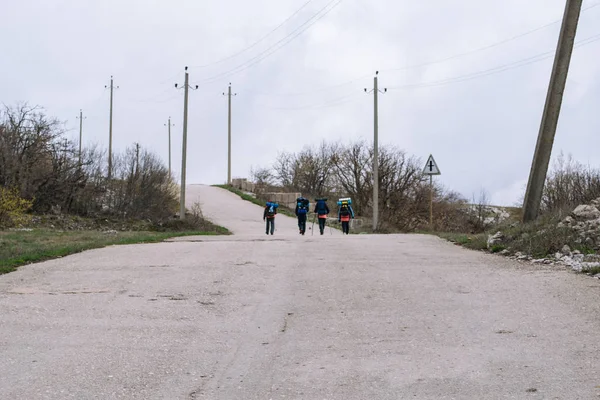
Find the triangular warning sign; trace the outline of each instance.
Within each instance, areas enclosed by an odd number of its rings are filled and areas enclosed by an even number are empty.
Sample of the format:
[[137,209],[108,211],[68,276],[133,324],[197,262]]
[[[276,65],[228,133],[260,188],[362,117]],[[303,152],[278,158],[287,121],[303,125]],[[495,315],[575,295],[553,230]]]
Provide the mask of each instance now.
[[430,155],[424,168],[423,173],[423,174],[428,175],[441,175],[441,173],[432,155]]

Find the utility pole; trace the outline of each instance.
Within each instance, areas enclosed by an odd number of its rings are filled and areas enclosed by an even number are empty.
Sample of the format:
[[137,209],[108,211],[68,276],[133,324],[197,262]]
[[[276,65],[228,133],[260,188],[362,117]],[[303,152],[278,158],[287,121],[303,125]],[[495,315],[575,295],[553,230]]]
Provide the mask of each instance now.
[[[181,184],[180,201],[180,219],[183,220],[185,219],[185,213],[186,209],[185,204],[185,196],[186,174],[186,165],[187,143],[187,129],[188,107],[188,101],[189,77],[188,68],[186,65],[185,70],[184,97],[184,105],[183,128],[182,158]],[[175,87],[178,88],[178,84],[176,82]],[[197,84],[194,89],[198,89]]]
[[139,143],[136,143],[136,167],[135,171],[136,179],[139,175],[139,151],[140,147]]
[[81,166],[82,160],[82,123],[84,118],[82,112],[81,108],[80,110],[80,114],[79,117],[78,117],[80,121],[79,140],[79,163]]
[[[112,177],[112,134],[113,112],[113,92],[114,88],[113,81],[113,76],[111,76],[110,85],[110,103],[109,126],[109,141],[108,164],[108,179],[110,180]],[[106,85],[105,88],[109,88]]]
[[232,94],[231,87],[231,83],[229,83],[228,92],[227,94],[223,93],[223,95],[228,95],[228,167],[227,184],[231,186],[231,132],[232,110],[232,95],[235,96],[238,94]]
[[[379,90],[378,85],[378,72],[377,70],[374,79],[374,88],[372,91],[374,94],[374,139],[373,162],[373,231],[377,231],[378,227],[379,209],[379,184],[378,161],[378,94],[387,92],[387,88],[382,91]],[[365,87],[364,91],[370,94]]]
[[566,5],[552,71],[536,147],[533,159],[524,202],[523,217],[523,222],[529,222],[535,220],[538,215],[556,131],[572,53],[583,0],[566,0]]
[[171,119],[169,116],[168,122],[169,123],[164,125],[169,127],[168,128],[168,159],[169,177],[171,177],[172,176],[171,171],[172,171],[171,166],[171,126],[175,126],[172,124],[171,123]]

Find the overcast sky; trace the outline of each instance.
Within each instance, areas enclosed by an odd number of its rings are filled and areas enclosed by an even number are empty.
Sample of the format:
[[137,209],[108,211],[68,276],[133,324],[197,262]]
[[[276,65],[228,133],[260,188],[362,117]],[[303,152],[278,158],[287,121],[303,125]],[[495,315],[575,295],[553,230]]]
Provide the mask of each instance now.
[[[180,175],[183,95],[173,84],[183,84],[185,65],[189,66],[190,82],[200,88],[189,93],[188,183],[223,183],[227,173],[227,99],[222,95],[230,81],[237,95],[233,100],[233,177],[247,177],[251,166],[270,166],[279,151],[293,151],[327,140],[373,139],[373,98],[362,90],[372,87],[374,71],[380,70],[380,87],[390,89],[380,97],[380,143],[393,144],[424,160],[432,152],[443,174],[438,180],[468,197],[487,189],[494,204],[511,205],[522,197],[527,180],[545,98],[565,0],[257,0],[136,0],[77,1],[73,0],[7,0],[3,2],[0,36],[4,38],[0,60],[0,101],[10,106],[21,100],[44,107],[48,113],[66,122],[69,137],[77,141],[79,108],[84,110],[84,145],[95,143],[108,147],[109,92],[104,88],[115,75],[113,146],[117,152],[137,141],[168,160],[166,119],[173,117],[173,173]],[[584,163],[600,167],[600,39],[600,1],[586,0],[576,39],[582,44],[574,51],[553,157],[561,151]]]

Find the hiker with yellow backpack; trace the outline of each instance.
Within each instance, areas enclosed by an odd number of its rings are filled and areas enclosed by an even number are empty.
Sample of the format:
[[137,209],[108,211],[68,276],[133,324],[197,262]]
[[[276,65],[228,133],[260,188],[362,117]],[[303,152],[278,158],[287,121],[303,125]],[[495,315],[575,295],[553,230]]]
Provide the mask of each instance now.
[[349,234],[350,224],[350,219],[354,219],[355,215],[351,205],[352,203],[351,198],[340,198],[337,203],[339,208],[338,211],[338,222],[341,222],[343,234]]

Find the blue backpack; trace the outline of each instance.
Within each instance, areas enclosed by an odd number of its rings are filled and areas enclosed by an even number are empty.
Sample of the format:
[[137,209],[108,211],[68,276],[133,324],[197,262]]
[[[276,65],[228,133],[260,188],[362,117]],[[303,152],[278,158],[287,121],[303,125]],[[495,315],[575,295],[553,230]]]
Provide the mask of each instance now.
[[317,202],[316,210],[319,215],[322,215],[327,213],[327,210],[325,200],[321,199],[318,199]]
[[309,210],[309,200],[301,197],[297,199],[298,214],[301,215],[307,214]]

